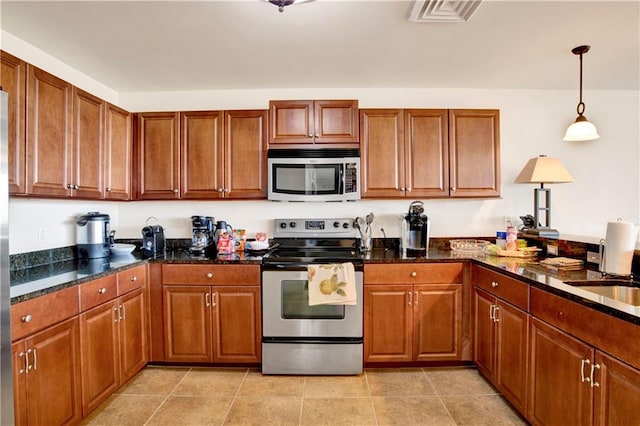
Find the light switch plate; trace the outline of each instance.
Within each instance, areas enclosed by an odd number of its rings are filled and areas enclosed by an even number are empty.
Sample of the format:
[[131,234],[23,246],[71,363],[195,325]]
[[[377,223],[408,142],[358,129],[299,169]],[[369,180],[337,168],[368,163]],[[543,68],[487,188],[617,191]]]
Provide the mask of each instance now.
[[554,245],[547,245],[547,255],[551,255],[556,256],[558,255],[558,246]]

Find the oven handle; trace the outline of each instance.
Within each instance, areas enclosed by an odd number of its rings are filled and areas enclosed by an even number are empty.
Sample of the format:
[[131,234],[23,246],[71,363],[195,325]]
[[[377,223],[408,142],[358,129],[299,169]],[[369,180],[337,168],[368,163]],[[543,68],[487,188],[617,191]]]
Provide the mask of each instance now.
[[308,344],[312,343],[319,344],[363,344],[363,337],[320,337],[316,338],[310,337],[262,337],[262,343],[268,343],[285,344],[289,343]]
[[[262,267],[263,271],[307,271],[308,263],[299,262],[283,263],[275,263],[263,262]],[[363,272],[364,268],[364,262],[352,262],[354,265],[354,270],[358,272]]]

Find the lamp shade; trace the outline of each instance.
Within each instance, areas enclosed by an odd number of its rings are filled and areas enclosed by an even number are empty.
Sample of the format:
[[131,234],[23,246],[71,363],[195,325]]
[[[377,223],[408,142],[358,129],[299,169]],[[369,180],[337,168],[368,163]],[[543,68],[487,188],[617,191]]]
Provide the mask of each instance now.
[[540,155],[529,160],[515,180],[515,183],[562,183],[573,182],[574,178],[557,158]]
[[588,121],[585,117],[581,115],[574,123],[569,126],[567,130],[563,139],[565,141],[585,141],[598,139],[600,137],[594,124]]

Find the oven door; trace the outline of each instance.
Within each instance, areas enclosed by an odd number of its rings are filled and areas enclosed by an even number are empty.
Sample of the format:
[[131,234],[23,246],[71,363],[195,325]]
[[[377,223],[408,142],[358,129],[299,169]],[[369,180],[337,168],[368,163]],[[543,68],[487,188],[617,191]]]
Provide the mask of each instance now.
[[277,337],[294,338],[361,338],[363,334],[363,274],[360,270],[356,272],[357,305],[326,305],[308,306],[308,287],[307,274],[306,270],[263,271],[262,294],[263,338]]

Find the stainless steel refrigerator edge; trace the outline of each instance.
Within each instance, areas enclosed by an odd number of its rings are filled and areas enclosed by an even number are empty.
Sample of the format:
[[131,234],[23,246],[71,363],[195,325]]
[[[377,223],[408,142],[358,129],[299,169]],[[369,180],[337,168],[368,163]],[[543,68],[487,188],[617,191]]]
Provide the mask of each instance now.
[[0,90],[0,424],[9,425],[14,424],[14,416],[12,370],[11,333],[10,314],[9,250],[8,202],[8,94]]

